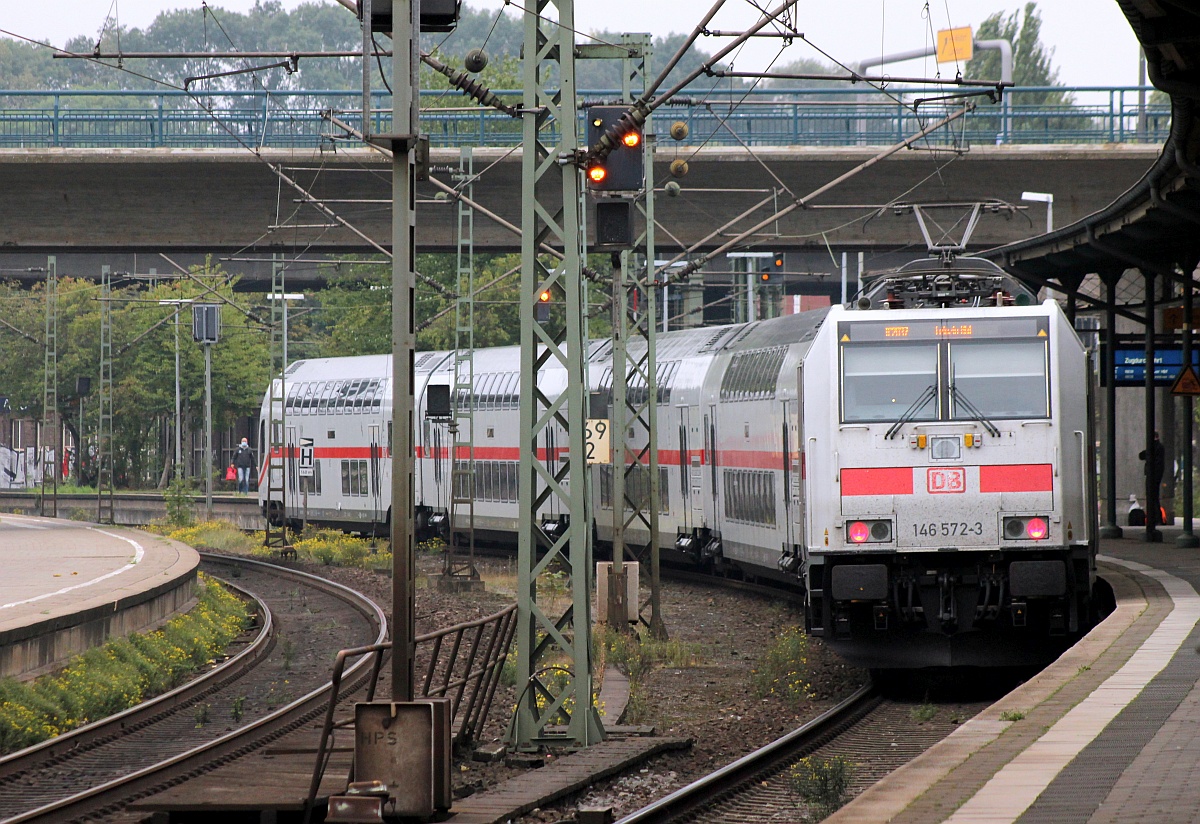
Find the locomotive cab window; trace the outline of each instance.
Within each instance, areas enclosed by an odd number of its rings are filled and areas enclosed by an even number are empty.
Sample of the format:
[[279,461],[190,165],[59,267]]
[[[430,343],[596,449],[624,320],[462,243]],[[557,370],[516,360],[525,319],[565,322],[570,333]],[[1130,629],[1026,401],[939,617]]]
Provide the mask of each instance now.
[[977,413],[989,418],[1044,418],[1049,416],[1049,391],[1047,375],[1047,343],[1042,340],[1026,341],[954,343],[950,347],[950,381],[954,390],[950,396],[950,416],[956,420],[975,418]]
[[938,384],[938,353],[936,344],[872,344],[842,346],[842,418],[844,422],[881,422],[894,421],[905,415],[909,420],[935,420],[938,416],[937,392],[932,391]]

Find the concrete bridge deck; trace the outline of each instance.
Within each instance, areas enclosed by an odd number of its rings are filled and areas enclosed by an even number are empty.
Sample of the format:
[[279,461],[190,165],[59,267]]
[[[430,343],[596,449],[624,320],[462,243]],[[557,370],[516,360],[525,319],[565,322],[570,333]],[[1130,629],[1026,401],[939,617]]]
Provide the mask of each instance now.
[[[29,254],[285,251],[361,253],[374,251],[359,235],[332,223],[278,176],[273,168],[302,185],[379,245],[390,246],[390,167],[383,155],[367,150],[264,149],[257,155],[241,149],[62,149],[0,149],[0,187],[10,195],[0,200],[0,266],[22,265]],[[1054,193],[1055,223],[1065,226],[1109,204],[1141,177],[1162,151],[1159,145],[1126,143],[1095,145],[982,145],[958,155],[941,150],[904,150],[886,159],[777,222],[761,239],[779,251],[892,250],[921,244],[912,216],[880,215],[869,220],[873,207],[894,202],[1002,200],[1019,206],[1023,190]],[[790,203],[789,194],[769,197],[779,187],[800,198],[879,153],[879,147],[702,148],[680,149],[661,143],[654,173],[660,187],[669,178],[667,166],[677,155],[690,161],[680,196],[656,199],[660,247],[665,251],[694,243],[764,198],[774,207]],[[520,225],[520,149],[477,149],[475,200],[510,222]],[[418,250],[425,252],[452,250],[456,241],[456,210],[452,201],[437,198],[431,183],[418,185]],[[1023,215],[984,217],[974,234],[972,248],[986,248],[1040,234],[1046,225],[1042,204],[1031,204]],[[518,236],[480,215],[475,221],[475,247],[494,251],[517,251]],[[447,170],[458,165],[458,150],[435,150],[432,162],[436,177],[451,183]],[[961,234],[961,213],[943,215],[952,237]],[[770,215],[766,207],[754,214],[758,220]]]

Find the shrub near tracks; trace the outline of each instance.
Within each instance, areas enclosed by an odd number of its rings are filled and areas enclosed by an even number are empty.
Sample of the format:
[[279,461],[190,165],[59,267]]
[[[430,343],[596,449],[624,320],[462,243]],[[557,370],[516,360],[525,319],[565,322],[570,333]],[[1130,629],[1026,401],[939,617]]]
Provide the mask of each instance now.
[[249,616],[244,603],[215,582],[206,580],[197,607],[169,621],[161,630],[112,640],[73,659],[62,671],[28,683],[9,678],[0,681],[0,752],[10,752],[47,740],[71,729],[121,711],[182,683],[191,673],[213,661],[243,629]]

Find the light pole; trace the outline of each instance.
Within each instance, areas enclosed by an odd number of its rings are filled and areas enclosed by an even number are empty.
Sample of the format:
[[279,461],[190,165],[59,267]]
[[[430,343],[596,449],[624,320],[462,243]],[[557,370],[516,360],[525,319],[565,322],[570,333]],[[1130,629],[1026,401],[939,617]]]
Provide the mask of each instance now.
[[285,371],[289,364],[288,357],[288,310],[289,302],[293,301],[297,301],[305,299],[305,293],[285,293],[281,295],[277,293],[272,293],[267,296],[269,300],[274,300],[279,299],[283,300],[282,327],[282,338],[283,362]]
[[1046,232],[1047,234],[1053,231],[1053,207],[1054,197],[1053,193],[1033,192],[1026,191],[1022,193],[1021,200],[1028,202],[1041,202],[1045,203],[1047,207],[1046,218]]
[[158,301],[160,305],[173,305],[175,309],[175,329],[174,348],[175,370],[175,463],[174,476],[176,480],[182,479],[181,414],[180,356],[179,338],[180,320],[180,305],[193,303],[193,299],[166,299]]
[[205,364],[205,431],[204,468],[206,511],[206,519],[212,520],[212,475],[213,469],[211,387],[212,355],[212,345],[220,339],[220,304],[194,304],[192,308],[193,312],[193,339],[204,346]]
[[746,298],[747,310],[745,316],[745,322],[752,322],[756,320],[754,284],[757,274],[755,260],[772,258],[772,252],[729,252],[725,256],[730,259],[746,259]]

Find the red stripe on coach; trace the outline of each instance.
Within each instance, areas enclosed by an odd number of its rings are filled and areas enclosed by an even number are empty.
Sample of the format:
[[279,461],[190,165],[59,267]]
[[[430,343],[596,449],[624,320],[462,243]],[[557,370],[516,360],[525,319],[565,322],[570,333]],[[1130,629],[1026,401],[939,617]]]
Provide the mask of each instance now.
[[1049,464],[1023,464],[1013,465],[979,466],[980,492],[986,493],[1005,492],[1028,492],[1053,491],[1053,467]]
[[873,468],[841,469],[841,495],[846,496],[871,495],[913,495],[913,469],[909,467],[879,467]]

